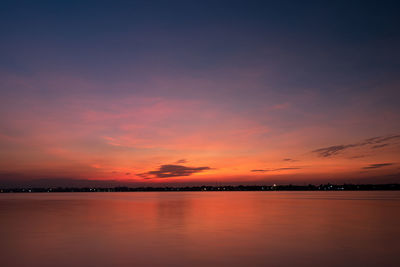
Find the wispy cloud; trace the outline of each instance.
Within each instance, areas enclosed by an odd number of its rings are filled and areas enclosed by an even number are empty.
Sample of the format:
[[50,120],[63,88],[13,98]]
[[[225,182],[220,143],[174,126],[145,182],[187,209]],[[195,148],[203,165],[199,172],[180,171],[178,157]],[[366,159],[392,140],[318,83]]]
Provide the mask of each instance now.
[[302,169],[299,167],[288,167],[286,168],[267,169],[256,169],[250,171],[252,172],[265,172],[280,171],[289,170],[293,170]]
[[371,148],[375,149],[385,147],[389,145],[390,144],[386,143],[384,144],[376,145]]
[[273,105],[271,108],[271,110],[282,110],[286,109],[290,107],[290,103],[286,102],[285,103],[277,104]]
[[284,158],[283,161],[288,162],[295,162],[299,161],[299,160],[288,158]]
[[182,164],[187,163],[187,160],[185,159],[182,159],[178,160],[174,163],[177,164]]
[[391,145],[393,143],[389,143],[387,142],[392,141],[400,139],[400,135],[392,135],[388,136],[382,136],[370,138],[357,143],[342,145],[336,145],[328,147],[321,148],[311,151],[314,153],[318,154],[318,156],[323,157],[329,157],[334,156],[342,152],[351,148],[370,146],[373,149],[381,148],[387,146]]
[[166,165],[161,165],[157,170],[151,171],[145,173],[139,174],[137,175],[139,176],[146,179],[159,178],[168,178],[172,177],[189,176],[195,173],[196,173],[211,169],[211,168],[206,166],[202,167],[191,167],[180,165],[168,164]]
[[337,154],[342,151],[352,147],[356,147],[358,145],[354,144],[349,144],[351,145],[337,145],[323,148],[317,149],[311,152],[317,153],[320,157],[328,157],[333,156]]
[[365,140],[365,144],[377,144],[381,143],[395,139],[400,139],[400,135],[392,135],[388,136],[382,136],[370,138]]
[[385,167],[394,165],[394,163],[378,163],[376,164],[371,164],[365,167],[362,168],[364,169],[375,169]]
[[355,159],[367,157],[364,155],[357,155],[349,157],[349,159]]

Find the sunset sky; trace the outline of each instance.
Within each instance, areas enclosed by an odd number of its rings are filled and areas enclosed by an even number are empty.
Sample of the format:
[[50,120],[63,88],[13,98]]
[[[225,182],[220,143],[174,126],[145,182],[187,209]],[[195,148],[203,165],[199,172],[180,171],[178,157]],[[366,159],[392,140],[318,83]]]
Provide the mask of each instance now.
[[117,184],[142,185],[236,184],[337,183],[384,183],[400,181],[400,29],[399,3],[388,1],[323,1],[319,4],[303,1],[187,1],[2,1],[0,11],[0,186],[112,185]]

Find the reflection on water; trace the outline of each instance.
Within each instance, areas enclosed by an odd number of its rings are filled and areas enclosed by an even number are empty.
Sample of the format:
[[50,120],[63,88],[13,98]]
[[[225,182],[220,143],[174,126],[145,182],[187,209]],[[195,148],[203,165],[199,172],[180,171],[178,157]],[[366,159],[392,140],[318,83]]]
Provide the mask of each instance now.
[[39,194],[0,194],[0,265],[5,266],[311,266],[396,266],[400,242],[400,192],[178,192],[136,193],[61,193]]

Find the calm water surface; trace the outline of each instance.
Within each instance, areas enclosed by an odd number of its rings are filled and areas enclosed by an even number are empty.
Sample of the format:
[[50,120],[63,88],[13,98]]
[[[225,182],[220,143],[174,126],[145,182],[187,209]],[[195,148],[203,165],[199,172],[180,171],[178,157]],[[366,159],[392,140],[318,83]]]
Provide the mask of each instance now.
[[0,266],[6,266],[400,266],[400,192],[180,192],[136,193],[65,193],[33,194],[0,194]]

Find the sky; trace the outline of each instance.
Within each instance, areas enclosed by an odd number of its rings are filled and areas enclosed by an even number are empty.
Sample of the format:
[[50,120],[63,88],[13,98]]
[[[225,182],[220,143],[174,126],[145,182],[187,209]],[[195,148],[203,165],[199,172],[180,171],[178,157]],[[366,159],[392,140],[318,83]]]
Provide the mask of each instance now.
[[400,29],[399,4],[393,1],[176,1],[2,1],[0,11],[0,186],[24,186],[159,185],[243,184],[396,183],[400,181]]

